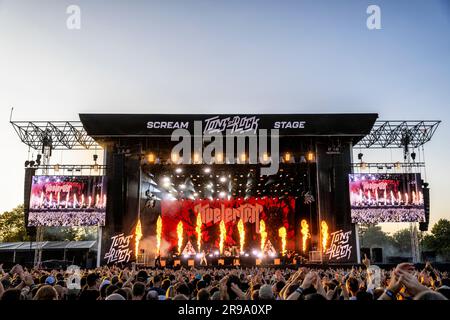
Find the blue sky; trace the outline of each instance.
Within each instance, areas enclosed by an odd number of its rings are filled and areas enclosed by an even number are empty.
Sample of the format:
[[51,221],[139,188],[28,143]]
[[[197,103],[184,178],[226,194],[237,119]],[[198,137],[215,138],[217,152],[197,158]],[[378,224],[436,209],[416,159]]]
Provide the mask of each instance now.
[[[8,210],[23,201],[23,163],[27,156],[27,148],[19,142],[8,122],[11,107],[15,108],[14,118],[18,120],[76,120],[79,112],[202,113],[253,113],[378,112],[381,119],[409,120],[426,119],[443,121],[433,141],[426,145],[427,177],[430,183],[432,202],[431,222],[443,217],[450,218],[448,196],[450,151],[448,147],[450,112],[450,2],[445,0],[337,1],[267,1],[261,0],[195,1],[191,0],[169,1],[72,1],[0,0],[0,132],[5,152],[0,161],[3,171],[3,186],[0,195],[0,211]],[[66,7],[74,3],[81,7],[81,30],[69,30],[66,26]],[[370,30],[366,28],[367,8],[371,3],[381,7],[381,30]],[[81,155],[55,153],[54,162],[79,162]],[[402,159],[388,152],[377,154],[376,160]]]

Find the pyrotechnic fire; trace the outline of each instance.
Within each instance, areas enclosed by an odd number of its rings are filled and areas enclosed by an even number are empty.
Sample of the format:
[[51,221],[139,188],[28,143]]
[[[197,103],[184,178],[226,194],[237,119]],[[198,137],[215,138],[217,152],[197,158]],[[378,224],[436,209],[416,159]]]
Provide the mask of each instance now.
[[183,241],[183,225],[182,221],[180,221],[177,226],[178,245],[178,253],[181,254],[182,247]]
[[220,233],[219,246],[219,250],[221,254],[223,253],[223,249],[224,243],[226,236],[226,229],[224,221],[222,220],[220,223]]
[[265,223],[263,220],[260,220],[260,227],[261,245],[261,252],[264,252],[265,242],[266,244],[267,235]]
[[39,207],[42,208],[44,201],[44,194],[45,193],[41,192],[39,203]]
[[302,251],[305,252],[306,252],[306,242],[309,237],[310,237],[309,230],[309,226],[306,220],[302,220],[301,223],[302,242]]
[[201,232],[202,222],[200,213],[198,213],[196,222],[196,226],[195,230],[197,234],[197,242],[198,252],[202,251],[201,250]]
[[157,255],[158,257],[160,254],[161,241],[162,231],[162,221],[161,216],[158,216],[157,222],[156,225],[156,235]]
[[140,218],[139,217],[135,228],[135,255],[136,259],[137,259],[139,251],[139,244],[140,240],[142,237],[143,236],[142,231]]
[[98,193],[96,196],[96,198],[95,207],[99,207],[99,205],[100,197]]
[[237,226],[239,232],[240,244],[240,252],[242,253],[244,252],[245,236],[245,232],[244,225],[242,219],[240,219]]
[[328,226],[326,222],[322,220],[321,225],[322,243],[322,248],[323,252],[325,252],[327,247],[327,243],[329,235],[328,232]]
[[285,227],[280,227],[278,231],[279,237],[281,238],[282,244],[282,249],[281,254],[284,255],[286,250],[286,240],[287,232]]
[[68,208],[69,200],[69,193],[66,194],[65,208]]

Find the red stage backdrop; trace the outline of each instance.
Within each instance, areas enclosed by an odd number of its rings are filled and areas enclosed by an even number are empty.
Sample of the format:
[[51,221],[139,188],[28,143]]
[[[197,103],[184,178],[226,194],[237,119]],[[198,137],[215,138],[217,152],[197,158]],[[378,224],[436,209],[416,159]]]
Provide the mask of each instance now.
[[278,251],[281,246],[281,241],[278,235],[278,229],[283,226],[287,229],[287,249],[295,249],[295,201],[294,197],[278,198],[251,198],[245,199],[236,199],[210,200],[206,199],[190,200],[162,200],[161,205],[161,212],[163,225],[162,230],[163,238],[172,245],[170,250],[176,250],[178,241],[177,234],[177,225],[182,220],[184,233],[183,249],[189,239],[196,249],[197,235],[195,231],[198,213],[201,215],[202,225],[202,250],[215,249],[219,248],[220,223],[223,219],[227,232],[225,247],[239,246],[239,233],[237,227],[239,220],[243,219],[245,231],[245,243],[244,250],[260,249],[260,240],[259,227],[262,219],[266,226],[267,238]]

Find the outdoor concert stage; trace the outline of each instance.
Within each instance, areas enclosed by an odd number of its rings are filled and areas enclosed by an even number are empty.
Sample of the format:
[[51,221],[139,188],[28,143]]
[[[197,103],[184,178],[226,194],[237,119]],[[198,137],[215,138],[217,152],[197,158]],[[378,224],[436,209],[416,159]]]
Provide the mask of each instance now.
[[[352,146],[369,133],[377,117],[373,114],[211,115],[123,115],[81,114],[80,118],[87,134],[105,148],[108,186],[108,199],[102,249],[103,262],[113,262],[121,245],[114,237],[121,235],[120,241],[127,241],[127,236],[135,237],[137,228],[142,234],[136,254],[135,238],[130,241],[133,253],[131,258],[150,260],[157,255],[159,246],[162,259],[177,253],[181,258],[201,252],[208,255],[220,250],[220,254],[239,255],[251,254],[256,250],[256,254],[281,258],[286,251],[292,250],[309,259],[354,263],[359,260],[354,226],[351,222],[348,189],[348,175],[352,170]],[[202,136],[203,142],[197,151],[193,140],[188,163],[178,164],[172,150],[179,141],[170,141],[173,130],[183,128],[182,135]],[[256,134],[258,158],[251,164],[252,151],[248,138],[245,150],[228,150],[226,129],[235,134]],[[204,136],[217,133],[225,135],[217,146],[223,146],[223,150],[212,150],[212,160],[200,159],[210,143]],[[279,170],[273,175],[261,175],[261,167],[268,167],[259,161],[262,156],[279,158]],[[325,246],[337,239],[334,252],[327,258]],[[328,226],[327,244],[323,244],[322,221]],[[264,139],[268,146],[263,152],[259,149]],[[274,138],[278,139],[279,150],[275,150]],[[259,134],[264,129],[268,131],[267,138]],[[339,232],[335,239],[330,235],[335,232]],[[224,259],[230,266],[233,259]]]
[[[22,141],[34,148],[42,148],[42,153],[58,149],[84,149],[103,148],[105,163],[93,167],[97,173],[80,178],[72,171],[68,174],[64,166],[46,166],[44,176],[37,174],[38,167],[26,168],[25,199],[26,223],[31,227],[79,225],[100,225],[99,264],[128,263],[133,261],[148,265],[175,260],[196,265],[199,255],[218,260],[207,264],[234,265],[248,261],[255,265],[265,259],[268,265],[282,264],[287,254],[296,255],[298,260],[319,263],[353,264],[360,262],[360,250],[351,211],[358,212],[360,220],[379,209],[384,215],[398,209],[418,214],[416,222],[422,221],[423,196],[419,177],[397,178],[387,184],[386,176],[374,194],[357,184],[367,177],[350,176],[354,173],[353,148],[358,143],[371,147],[382,139],[386,126],[377,127],[377,114],[256,114],[252,115],[156,114],[80,114],[81,124],[48,123],[45,127],[11,122]],[[408,142],[419,146],[430,139],[438,124],[423,124],[432,129],[427,132],[415,125],[417,131]],[[406,139],[398,134],[386,146]],[[402,121],[395,130],[403,130],[408,124]],[[377,183],[376,176],[370,175],[371,187]],[[40,130],[38,135],[26,130]],[[392,182],[396,193],[388,188]],[[34,141],[35,137],[44,137],[39,141]]]

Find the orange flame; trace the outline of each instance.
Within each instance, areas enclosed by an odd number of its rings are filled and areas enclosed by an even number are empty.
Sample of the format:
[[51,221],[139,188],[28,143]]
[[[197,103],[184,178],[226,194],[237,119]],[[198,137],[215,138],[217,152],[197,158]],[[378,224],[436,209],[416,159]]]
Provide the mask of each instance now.
[[182,221],[180,221],[177,226],[178,245],[178,253],[181,254],[181,252],[183,241],[183,225]]
[[245,232],[244,225],[242,219],[240,219],[237,226],[239,232],[240,244],[240,252],[242,253],[244,252],[245,236]]
[[329,237],[328,230],[328,226],[326,222],[322,220],[321,225],[322,243],[322,248],[323,252],[325,252],[327,247],[327,242]]
[[219,250],[221,254],[223,253],[223,249],[224,243],[226,236],[226,229],[224,221],[222,220],[220,223],[220,233],[219,246]]
[[265,223],[263,220],[260,220],[260,227],[261,245],[261,252],[264,252],[264,247],[266,242],[267,236],[266,228]]
[[161,216],[158,216],[157,222],[156,225],[156,235],[157,255],[158,257],[160,254],[161,239],[162,233],[162,221]]
[[282,249],[281,254],[284,255],[286,250],[286,240],[287,232],[285,227],[280,227],[278,231],[279,236],[281,239],[282,245]]
[[302,251],[305,252],[306,252],[306,242],[309,237],[310,237],[309,230],[309,226],[306,220],[302,220],[301,223],[302,242]]
[[202,236],[201,232],[202,222],[200,213],[198,213],[196,222],[196,226],[195,230],[197,234],[197,240],[198,252],[202,251],[201,250],[201,236]]
[[137,260],[138,255],[139,245],[140,240],[142,237],[143,236],[142,231],[140,218],[138,218],[138,221],[135,228],[135,256]]

